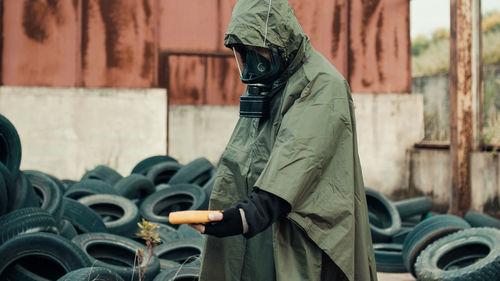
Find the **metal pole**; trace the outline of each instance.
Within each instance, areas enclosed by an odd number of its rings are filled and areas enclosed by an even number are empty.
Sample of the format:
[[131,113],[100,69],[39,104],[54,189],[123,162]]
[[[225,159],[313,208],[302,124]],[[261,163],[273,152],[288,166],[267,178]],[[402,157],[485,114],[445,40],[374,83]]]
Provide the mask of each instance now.
[[473,97],[474,127],[473,129],[474,133],[474,149],[480,149],[484,143],[481,137],[483,118],[483,75],[482,52],[482,23],[481,4],[481,0],[474,0],[472,10],[472,50],[472,87]]
[[472,78],[472,12],[473,0],[450,0],[450,102],[450,146],[451,182],[450,213],[463,216],[470,206],[471,199],[470,168],[470,157],[473,147],[474,142],[473,131],[473,107]]

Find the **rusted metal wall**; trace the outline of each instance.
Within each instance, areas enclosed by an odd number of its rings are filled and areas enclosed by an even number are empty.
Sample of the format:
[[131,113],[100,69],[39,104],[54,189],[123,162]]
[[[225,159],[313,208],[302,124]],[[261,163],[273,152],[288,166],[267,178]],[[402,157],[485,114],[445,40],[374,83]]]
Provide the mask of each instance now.
[[349,45],[349,80],[351,88],[356,92],[385,93],[411,93],[411,47],[409,33],[409,0],[351,0],[350,4]]
[[231,105],[238,104],[240,95],[244,92],[244,86],[239,80],[239,74],[231,52],[223,44],[224,33],[229,23],[233,7],[237,0],[210,0],[184,1],[168,0],[160,2],[160,26],[159,35],[160,57],[159,85],[168,89],[170,104],[221,105]]
[[[323,54],[349,81],[354,92],[399,93],[411,93],[409,24],[409,0],[313,0],[309,1],[289,0],[303,29],[310,37],[313,47]],[[160,2],[160,68],[159,85],[169,88],[169,104],[206,104],[229,105],[238,104],[238,96],[242,94],[244,87],[239,81],[238,72],[231,55],[223,45],[223,37],[229,23],[233,6],[238,1],[209,0],[187,1],[168,0]]]
[[2,3],[3,12],[2,25],[2,84],[24,86],[66,86],[142,88],[157,86],[157,51],[158,47],[157,32],[158,0],[124,0],[118,1],[92,0],[5,0]]
[[4,85],[23,86],[78,86],[81,75],[80,68],[80,2],[78,1],[6,0],[3,1],[2,60],[2,81]]
[[[244,86],[237,82],[239,73],[222,42],[236,0],[197,0],[189,1],[167,0],[125,0],[119,1],[97,0],[3,0],[3,15],[2,83],[8,85],[111,87],[141,87],[168,86],[172,104],[236,104]],[[349,81],[354,92],[373,92],[406,93],[411,90],[409,27],[409,2],[405,0],[289,0],[304,30],[310,36],[313,46],[332,62]]]
[[156,33],[158,4],[156,0],[123,0],[119,1],[99,0],[82,0],[82,41],[81,50],[82,56],[83,86],[88,87],[125,87],[130,88],[137,87],[141,88],[155,86],[157,75],[157,37]]

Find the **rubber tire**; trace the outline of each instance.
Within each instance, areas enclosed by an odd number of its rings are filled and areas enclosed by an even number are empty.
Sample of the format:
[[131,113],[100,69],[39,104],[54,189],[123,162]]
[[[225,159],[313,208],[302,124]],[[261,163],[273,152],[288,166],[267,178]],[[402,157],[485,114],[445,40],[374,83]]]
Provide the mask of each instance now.
[[[137,269],[133,269],[135,255],[137,249],[141,249],[147,254],[147,249],[141,244],[129,238],[107,233],[87,233],[79,235],[71,240],[82,249],[90,259],[94,266],[104,267],[114,271],[118,274],[125,280],[137,280]],[[151,280],[160,272],[160,266],[158,258],[154,255],[153,255],[147,267],[143,281]],[[113,261],[113,263],[101,261],[101,259]],[[123,264],[119,266],[117,263]]]
[[132,168],[131,174],[139,174],[146,175],[151,167],[157,164],[165,162],[178,162],[177,160],[167,155],[155,155],[157,156],[152,156],[145,159],[136,164],[133,169]]
[[61,219],[59,223],[59,231],[60,235],[68,239],[72,239],[74,237],[78,235],[76,228],[75,228],[71,222],[65,219]]
[[124,281],[124,279],[115,272],[107,268],[101,267],[87,267],[78,269],[68,273],[56,281],[95,281],[93,280],[100,281]]
[[56,220],[60,220],[62,216],[63,210],[63,196],[62,191],[57,182],[47,175],[39,171],[29,170],[24,172],[35,191],[41,200],[41,208],[47,210]]
[[143,218],[149,221],[163,223],[170,225],[168,218],[168,214],[172,211],[193,210],[200,209],[205,201],[205,194],[198,186],[191,184],[177,184],[156,192],[150,195],[145,199],[143,201],[140,206],[140,212]]
[[4,212],[5,213],[9,212],[11,207],[13,204],[13,202],[11,202],[14,198],[13,199],[15,192],[16,194],[16,187],[14,179],[11,174],[10,172],[4,164],[0,162],[0,175],[2,176],[5,187],[6,198],[7,198],[6,202],[4,203],[6,208]]
[[44,209],[37,207],[30,207],[26,208],[15,210],[0,217],[0,225],[2,226],[0,229],[0,246],[9,240],[20,234],[34,232],[48,232],[56,234],[59,234],[58,224],[52,215],[51,215]]
[[89,207],[77,201],[70,198],[64,198],[64,206],[63,219],[68,220],[75,228],[78,234],[94,232],[109,232],[101,217]]
[[421,196],[423,197],[418,197],[400,201],[394,202],[394,204],[402,220],[413,216],[426,214],[431,211],[431,202],[429,198],[425,196]]
[[196,260],[200,259],[202,251],[202,243],[203,243],[201,239],[191,239],[187,238],[175,242],[162,244],[158,246],[155,253],[158,258],[175,262],[188,265]]
[[130,199],[138,199],[140,200],[155,192],[155,187],[152,181],[143,175],[139,174],[131,174],[131,175],[123,178],[114,185],[114,189],[122,196]]
[[3,173],[0,172],[0,215],[2,215],[6,213],[8,209],[8,199],[9,201],[8,195],[8,191],[6,179],[4,179]]
[[65,193],[64,196],[70,198],[77,200],[83,197],[91,195],[100,194],[110,194],[119,195],[119,192],[114,189],[113,186],[106,182],[100,180],[92,179],[86,179],[72,185]]
[[9,266],[5,271],[2,277],[6,276],[4,281],[52,281],[48,279],[38,275],[30,271],[24,267],[18,264],[13,265],[15,266]]
[[112,186],[122,178],[122,175],[121,175],[116,171],[114,169],[104,165],[99,165],[94,168],[94,169],[89,171],[84,174],[81,180],[88,179],[95,179],[103,181],[108,183]]
[[394,243],[399,244],[403,244],[405,239],[410,232],[415,228],[413,227],[405,227],[403,226],[399,232],[393,236],[391,240],[393,244]]
[[[45,257],[38,263],[33,262],[34,266],[39,265],[41,269],[46,267],[46,259],[49,259],[58,264],[66,271],[64,272],[51,272],[54,277],[58,278],[73,270],[85,267],[89,267],[91,264],[89,259],[84,252],[69,240],[61,236],[50,233],[38,232],[36,233],[30,233],[16,236],[4,244],[0,246],[0,278],[7,267],[12,264],[18,264],[19,259],[30,256],[34,258],[42,256]],[[38,275],[43,275],[28,268],[29,270]]]
[[203,157],[201,157],[192,161],[180,169],[173,176],[168,182],[168,184],[174,184],[189,183],[196,184],[202,186],[211,178],[212,172],[214,168],[210,161]]
[[12,175],[12,177],[16,178],[20,167],[21,159],[22,152],[20,139],[17,131],[12,123],[4,116],[0,113],[0,162],[4,164],[8,169]]
[[387,243],[376,243],[373,244],[375,260],[376,260],[376,268],[377,272],[400,273],[404,273],[408,272],[403,262],[402,253],[403,244]]
[[181,224],[177,230],[178,231],[179,231],[181,235],[181,239],[197,239],[201,241],[202,239],[203,238],[201,233],[200,232],[185,224]]
[[453,215],[436,215],[425,220],[418,224],[407,236],[404,241],[402,255],[403,253],[403,261],[407,270],[416,278],[415,267],[415,262],[421,251],[433,242],[440,238],[455,232],[465,229],[470,228],[470,226],[465,220]]
[[468,211],[465,216],[464,219],[473,227],[491,227],[495,228],[500,229],[500,220],[497,219],[488,215],[472,211]]
[[173,227],[165,224],[158,223],[159,229],[159,236],[161,243],[165,244],[169,244],[170,243],[175,242],[183,238],[183,234],[179,231]]
[[[472,228],[457,232],[442,238],[429,245],[419,256],[416,261],[415,270],[419,280],[439,281],[464,281],[487,280],[498,280],[500,271],[500,230],[493,228]],[[475,258],[476,262],[467,266],[446,270],[447,268],[442,264],[438,267],[438,263],[444,259],[451,258],[448,262],[457,261],[457,258],[468,258]],[[485,252],[484,246],[488,247],[488,252]],[[484,247],[477,247],[481,245]]]
[[171,161],[169,162],[165,162],[159,163],[151,167],[148,171],[146,175],[146,176],[155,186],[169,182],[172,177],[182,168],[182,165],[176,162]]
[[167,269],[161,272],[153,281],[169,281],[194,280],[198,280],[200,276],[200,267],[198,266],[185,266],[179,265],[179,266],[175,268]]
[[26,176],[23,171],[19,171],[16,179],[14,183],[15,187],[12,194],[9,194],[9,204],[12,203],[9,207],[9,211],[11,211],[22,208],[31,207],[39,207],[39,200],[37,196],[33,187]]
[[385,196],[379,192],[373,189],[366,187],[365,191],[368,209],[368,211],[377,216],[381,223],[381,225],[376,225],[370,222],[370,227],[373,243],[380,243],[389,242],[393,236],[401,230],[401,219],[397,210],[393,202]]
[[106,216],[110,216],[118,219],[110,221],[103,221],[109,233],[121,235],[129,237],[133,237],[137,231],[137,222],[139,222],[139,211],[137,206],[127,198],[118,195],[104,194],[95,194],[97,195],[92,195],[81,198],[77,201],[84,205],[88,206],[102,218]]

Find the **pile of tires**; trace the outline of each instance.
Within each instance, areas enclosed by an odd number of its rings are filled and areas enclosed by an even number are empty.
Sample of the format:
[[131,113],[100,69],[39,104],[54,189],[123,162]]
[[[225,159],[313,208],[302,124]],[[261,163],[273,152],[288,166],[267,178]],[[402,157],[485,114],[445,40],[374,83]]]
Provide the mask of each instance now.
[[382,194],[370,188],[366,188],[366,193],[370,225],[375,256],[377,271],[396,273],[410,272],[416,279],[424,281],[450,281],[497,280],[500,273],[500,221],[485,214],[469,211],[464,219],[451,215],[441,215],[430,212],[431,208],[430,198],[424,197],[419,197],[396,202],[390,200]]
[[[195,230],[185,225],[170,225],[168,215],[171,211],[207,209],[216,168],[205,158],[199,158],[182,166],[175,158],[164,155],[150,157],[138,162],[129,175],[123,176],[108,166],[100,165],[82,175],[81,180],[61,180],[49,174],[34,170],[20,170],[21,154],[21,143],[16,129],[8,119],[0,114],[0,280],[138,280],[138,268],[145,268],[143,280],[197,280],[202,252],[202,236]],[[135,234],[140,231],[138,224],[142,219],[157,224],[160,244],[155,247],[153,256],[139,264],[138,251],[149,253],[145,242]]]

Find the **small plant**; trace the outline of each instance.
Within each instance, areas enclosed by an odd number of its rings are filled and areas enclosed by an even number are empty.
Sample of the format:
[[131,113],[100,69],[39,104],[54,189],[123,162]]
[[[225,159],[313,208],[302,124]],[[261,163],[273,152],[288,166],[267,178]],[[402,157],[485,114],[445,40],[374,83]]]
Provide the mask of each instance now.
[[[141,281],[143,278],[151,258],[154,254],[157,245],[161,242],[159,238],[159,227],[157,224],[151,223],[142,218],[142,223],[138,223],[140,231],[139,233],[136,233],[136,235],[144,240],[146,245],[147,253],[144,253],[144,250],[140,249],[136,249],[136,258],[138,266],[138,280]],[[145,260],[144,267],[141,266]]]

